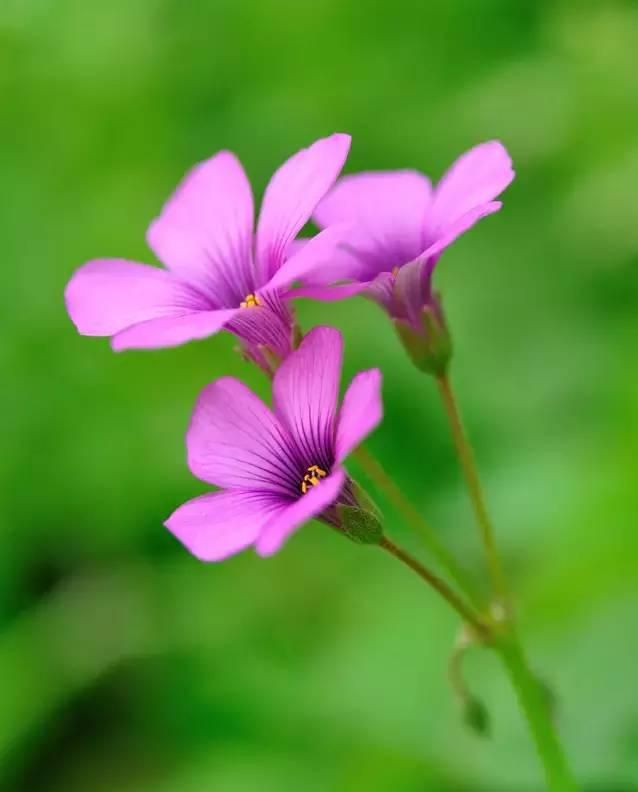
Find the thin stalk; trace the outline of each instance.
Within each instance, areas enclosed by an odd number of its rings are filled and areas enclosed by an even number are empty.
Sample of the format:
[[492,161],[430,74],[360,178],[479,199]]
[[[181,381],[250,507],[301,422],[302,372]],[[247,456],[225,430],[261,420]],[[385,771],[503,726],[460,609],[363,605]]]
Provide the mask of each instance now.
[[[575,792],[578,788],[570,770],[557,733],[551,719],[545,693],[527,663],[524,652],[506,608],[506,619],[500,626],[500,633],[491,644],[501,658],[513,686],[543,767],[548,789],[552,792]],[[448,377],[444,374],[436,377],[441,397],[449,422],[479,528],[493,588],[501,603],[507,606],[507,585],[497,550],[492,526],[487,509],[472,449],[464,429],[454,394]]]
[[479,529],[489,571],[495,593],[504,604],[507,599],[507,586],[497,550],[493,530],[481,486],[473,451],[462,423],[456,400],[448,376],[444,374],[436,377],[439,392],[447,415],[456,449],[465,479]]
[[466,683],[463,671],[463,661],[469,651],[475,644],[475,638],[467,629],[463,628],[460,632],[458,636],[448,663],[448,678],[452,689],[462,708],[466,714],[470,711],[472,704],[477,705],[478,699],[471,692]]
[[511,624],[501,625],[506,630],[495,638],[490,625],[484,623],[476,613],[439,577],[404,550],[385,536],[378,545],[410,568],[443,598],[452,607],[479,638],[494,648],[501,658],[516,694],[544,769],[547,787],[550,792],[577,792],[578,787],[571,773],[557,733],[551,719],[546,696],[537,679],[529,668],[521,645]]
[[476,633],[480,637],[485,639],[489,638],[489,628],[482,622],[480,618],[454,591],[448,584],[402,548],[384,536],[378,545],[399,560],[412,570],[444,598],[447,602]]
[[571,772],[558,735],[552,721],[546,694],[529,667],[521,644],[514,630],[510,628],[508,632],[494,643],[494,647],[500,656],[516,693],[521,708],[525,716],[536,748],[543,765],[548,790],[552,792],[577,792],[579,787]]
[[468,598],[473,602],[480,600],[474,586],[466,573],[447,549],[440,541],[435,532],[397,485],[370,451],[361,445],[352,453],[363,470],[375,484],[386,496],[409,525],[420,535],[422,540],[429,551],[446,571]]

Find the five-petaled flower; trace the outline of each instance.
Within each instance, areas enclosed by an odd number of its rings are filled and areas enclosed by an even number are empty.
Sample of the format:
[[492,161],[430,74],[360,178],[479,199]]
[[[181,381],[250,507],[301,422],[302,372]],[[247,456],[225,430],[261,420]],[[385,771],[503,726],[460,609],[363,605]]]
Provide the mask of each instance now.
[[187,435],[188,464],[194,475],[223,489],[197,498],[179,507],[165,524],[195,556],[206,561],[220,560],[253,544],[260,555],[274,554],[294,530],[315,516],[339,528],[338,505],[358,506],[353,485],[342,465],[347,455],[378,425],[382,417],[381,374],[377,369],[360,372],[350,383],[339,409],[338,396],[344,346],[340,332],[328,326],[313,329],[277,370],[273,380],[273,409],[268,408],[251,390],[234,378],[224,377],[207,386],[199,396]]
[[311,242],[295,248],[294,239],[341,171],[349,150],[350,136],[336,133],[296,153],[275,172],[265,192],[255,233],[252,190],[241,164],[231,152],[223,151],[195,167],[185,178],[148,230],[147,243],[167,269],[163,269],[120,259],[99,259],[88,262],[73,275],[65,291],[67,310],[82,335],[112,336],[113,349],[168,347],[208,336],[225,327],[240,337],[247,355],[268,369],[264,348],[283,360],[291,348],[294,319],[284,294],[289,284],[330,261],[339,238],[339,228],[319,233]]
[[[304,287],[296,294],[324,300],[341,299],[362,292],[382,305],[394,320],[408,325],[417,332],[423,332],[422,315],[424,307],[439,312],[438,302],[432,288],[432,273],[442,251],[480,219],[500,209],[501,202],[493,200],[508,186],[514,176],[510,157],[501,142],[491,141],[476,146],[458,158],[434,188],[427,176],[412,170],[361,173],[343,177],[319,204],[312,218],[321,229],[348,222],[354,225],[346,243],[340,247],[330,266],[307,274]],[[338,281],[352,281],[342,285],[328,286]]]

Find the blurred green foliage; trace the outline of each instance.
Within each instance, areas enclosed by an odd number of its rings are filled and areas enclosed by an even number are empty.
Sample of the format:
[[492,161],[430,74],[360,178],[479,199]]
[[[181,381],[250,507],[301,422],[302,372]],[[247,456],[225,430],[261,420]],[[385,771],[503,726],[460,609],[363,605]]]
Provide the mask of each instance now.
[[[493,657],[478,654],[467,663],[472,685],[489,706],[494,735],[481,741],[464,729],[445,680],[445,666],[456,629],[455,619],[415,579],[373,548],[355,547],[318,525],[307,526],[271,561],[246,553],[222,565],[206,566],[189,557],[161,525],[173,507],[204,490],[184,466],[183,433],[198,389],[224,371],[266,392],[265,382],[235,355],[228,335],[158,353],[113,354],[104,340],[78,337],[63,310],[62,289],[74,268],[89,258],[110,255],[150,261],[143,232],[187,167],[225,146],[239,153],[259,194],[273,169],[299,147],[338,129],[355,138],[347,170],[416,166],[436,178],[456,155],[481,140],[501,137],[512,153],[518,173],[500,214],[483,222],[446,254],[437,275],[455,337],[454,377],[478,454],[533,663],[558,693],[557,719],[574,766],[588,790],[638,790],[638,486],[638,380],[635,367],[638,332],[638,228],[635,193],[638,176],[638,7],[637,2],[465,0],[426,2],[178,0],[1,0],[0,7],[0,139],[2,279],[0,518],[0,788],[8,790],[163,792],[323,790],[430,790],[510,792],[541,790],[540,770],[511,692]],[[302,323],[331,322],[345,331],[348,373],[379,364],[385,375],[386,421],[371,443],[404,488],[466,562],[479,571],[482,557],[434,388],[409,365],[389,325],[375,307],[361,300],[347,304],[299,306]],[[420,546],[388,506],[389,532],[420,554]]]

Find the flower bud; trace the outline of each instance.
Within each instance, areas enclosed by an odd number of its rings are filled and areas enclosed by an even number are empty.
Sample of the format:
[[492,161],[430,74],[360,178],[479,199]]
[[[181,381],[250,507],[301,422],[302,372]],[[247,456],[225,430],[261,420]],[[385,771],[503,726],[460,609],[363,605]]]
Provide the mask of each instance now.
[[490,722],[489,713],[486,707],[481,700],[474,697],[468,697],[462,703],[462,715],[465,725],[471,730],[479,736],[484,737],[489,736],[490,732]]
[[468,626],[464,625],[458,634],[448,665],[448,674],[450,683],[461,710],[461,716],[465,725],[479,736],[489,736],[490,730],[490,718],[489,713],[482,700],[475,695],[468,687],[462,667],[465,656],[471,649],[481,643],[481,638]]

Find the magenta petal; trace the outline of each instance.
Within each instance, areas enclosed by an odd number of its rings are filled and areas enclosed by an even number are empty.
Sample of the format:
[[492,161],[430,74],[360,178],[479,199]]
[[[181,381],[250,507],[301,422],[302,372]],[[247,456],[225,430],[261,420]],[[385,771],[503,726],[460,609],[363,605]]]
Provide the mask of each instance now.
[[383,272],[366,285],[365,294],[371,299],[376,302],[393,315],[396,313],[395,308],[394,287],[395,289],[395,276],[388,272]]
[[[338,227],[349,228],[344,238],[336,247],[329,263],[321,267],[311,268],[304,277],[304,285],[332,285],[339,282],[350,281],[360,282],[372,280],[380,271],[390,271],[394,266],[393,255],[389,253],[387,247],[379,246],[377,237],[361,226],[350,224],[342,224]],[[330,226],[324,233],[338,226]]]
[[307,243],[311,241],[312,237],[299,237],[291,242],[288,247],[286,254],[286,259],[290,258],[300,252],[304,247]]
[[349,225],[332,226],[308,240],[281,266],[267,285],[266,290],[275,290],[287,287],[295,281],[306,278],[313,273],[320,274],[323,282],[330,282],[347,277],[347,273],[341,274],[338,268],[334,268],[334,262],[339,249],[348,238],[348,233],[350,229]]
[[148,320],[180,314],[189,309],[195,310],[201,302],[190,289],[169,272],[158,268],[119,259],[102,259],[88,262],[75,272],[64,291],[67,310],[79,332],[85,335],[104,336],[112,335],[134,324]]
[[111,344],[114,351],[121,351],[127,349],[151,349],[178,346],[189,341],[202,339],[214,334],[235,316],[240,309],[230,309],[228,310],[202,311],[194,311],[175,316],[154,319],[136,324],[116,334],[113,338]]
[[350,136],[345,134],[335,134],[317,141],[309,147],[301,150],[289,159],[275,172],[265,192],[257,228],[256,250],[257,260],[263,283],[269,281],[285,259],[290,244],[310,217],[317,204],[334,182],[342,168],[350,147]]
[[431,245],[421,254],[420,259],[426,260],[437,256],[447,247],[461,235],[467,231],[481,219],[499,210],[502,206],[501,201],[493,201],[474,208],[443,229],[440,235],[432,245]]
[[381,271],[389,271],[416,257],[424,247],[423,220],[430,205],[432,192],[430,181],[424,175],[412,170],[362,173],[342,178],[317,207],[313,216],[318,225],[325,228],[336,223],[352,222],[362,232],[359,239],[353,239],[352,246],[357,256],[368,263],[367,276],[371,277]]
[[383,407],[381,395],[382,374],[378,369],[361,372],[354,377],[344,396],[338,420],[336,436],[336,463],[342,462],[352,450],[358,446],[378,425],[381,421],[383,416]]
[[270,372],[270,367],[263,357],[263,349],[268,348],[269,352],[274,354],[281,360],[285,359],[292,349],[293,331],[294,318],[281,293],[274,291],[266,293],[260,291],[259,296],[262,305],[256,308],[241,309],[226,328],[232,332],[242,341],[244,352],[259,365],[266,363],[265,369]]
[[203,561],[218,561],[241,551],[255,542],[264,526],[287,507],[286,503],[268,493],[237,490],[207,494],[189,501],[178,508],[165,522],[166,526],[193,555]]
[[148,230],[147,237],[149,245],[164,264],[198,287],[212,299],[216,307],[234,307],[255,288],[252,266],[252,243],[254,212],[251,188],[241,164],[231,152],[223,151],[196,166],[188,173]]
[[254,488],[292,496],[299,492],[299,466],[289,436],[268,407],[243,383],[231,377],[223,377],[205,387],[198,397],[186,438],[189,468],[198,478],[224,488],[241,489]]
[[270,556],[277,552],[289,536],[298,528],[311,519],[317,516],[336,501],[345,481],[345,474],[343,470],[337,469],[328,477],[315,486],[289,506],[271,517],[257,540],[256,547],[257,553],[262,556]]
[[309,298],[321,301],[339,301],[362,293],[366,291],[370,285],[369,281],[359,283],[351,283],[332,286],[303,286],[291,290],[285,293],[286,298]]
[[298,349],[289,355],[276,372],[273,382],[273,402],[276,415],[288,429],[305,460],[307,465],[316,464],[324,468],[332,464],[335,422],[343,352],[343,340],[339,331],[330,327],[315,327],[303,340]]
[[505,147],[499,141],[490,141],[474,147],[457,159],[444,175],[436,187],[431,209],[426,218],[426,236],[430,242],[434,241],[439,232],[458,220],[469,211],[494,199],[510,184],[514,177],[511,159]]
[[397,318],[407,319],[415,328],[421,328],[421,314],[424,307],[431,299],[431,285],[428,276],[432,269],[425,255],[420,258],[407,264],[400,269],[395,280],[393,296],[393,314]]

